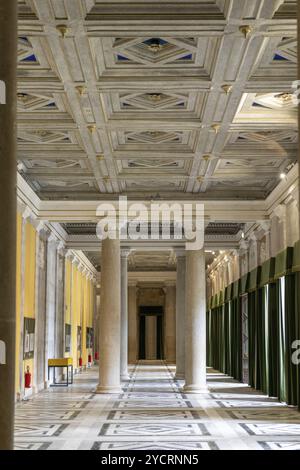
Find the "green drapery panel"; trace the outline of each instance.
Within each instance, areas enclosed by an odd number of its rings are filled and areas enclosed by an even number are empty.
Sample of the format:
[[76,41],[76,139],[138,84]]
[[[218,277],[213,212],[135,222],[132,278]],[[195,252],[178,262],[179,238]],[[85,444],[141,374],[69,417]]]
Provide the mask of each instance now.
[[256,339],[256,388],[262,391],[267,394],[268,392],[268,327],[268,286],[265,286],[257,290],[257,305],[256,326],[257,330]]
[[208,367],[212,367],[211,356],[211,310],[207,310],[206,315],[206,364]]
[[257,267],[249,273],[248,291],[249,292],[256,290],[260,283],[261,267]]
[[288,248],[281,252],[276,256],[275,263],[275,269],[274,278],[277,279],[284,276],[289,273],[292,268],[293,262],[293,249],[292,247],[288,247]]
[[248,295],[248,346],[249,368],[249,385],[255,389],[256,383],[256,313],[257,291],[251,291]]
[[278,393],[278,397],[280,401],[285,402],[287,397],[286,392],[286,346],[285,323],[285,288],[284,290],[285,283],[285,279],[279,279],[279,300],[278,304],[279,322],[279,359],[278,374],[279,378]]
[[249,293],[248,298],[248,327],[249,361],[249,383],[252,387],[265,393],[269,393],[270,373],[269,369],[270,365],[269,360],[270,351],[269,336],[269,301],[270,297],[269,286],[268,284]]
[[224,302],[224,292],[222,291],[219,292],[218,301],[218,306],[221,306]]
[[231,354],[230,375],[237,380],[242,381],[242,323],[241,318],[240,299],[237,297],[230,302],[230,344]]
[[272,397],[278,397],[279,391],[279,287],[280,289],[279,281],[275,281],[277,282],[269,285],[269,322],[268,326],[269,336],[269,395]]
[[215,294],[212,299],[211,309],[213,309],[217,307],[218,305],[218,294]]
[[265,261],[262,265],[261,269],[261,273],[260,286],[262,287],[267,284],[274,281],[275,267],[275,258],[270,258],[269,260]]
[[294,245],[293,256],[293,260],[292,271],[295,272],[299,272],[300,270],[300,241],[299,241]]
[[239,280],[233,283],[232,292],[232,299],[234,299],[238,297],[239,295]]
[[225,288],[225,302],[229,302],[231,299],[232,286],[234,285],[231,284]]
[[[297,348],[293,348],[293,343],[300,339],[299,332],[299,317],[300,313],[299,308],[300,273],[300,272],[295,273],[285,277],[285,322],[284,320],[285,328],[285,397],[288,405],[299,405],[299,390],[300,386],[299,377],[299,365],[293,363],[293,355]],[[300,360],[300,355],[297,356]]]
[[224,332],[225,340],[224,338],[225,359],[225,370],[224,372],[229,375],[231,370],[231,347],[230,349],[231,341],[230,320],[230,312],[231,304],[232,303],[228,302],[224,304]]
[[[296,326],[296,330],[298,339],[300,339],[300,271],[295,273],[295,287],[294,291],[295,299],[295,308]],[[300,362],[297,367],[297,402],[299,410],[300,410]],[[299,359],[300,361],[300,356],[298,353],[297,359]]]

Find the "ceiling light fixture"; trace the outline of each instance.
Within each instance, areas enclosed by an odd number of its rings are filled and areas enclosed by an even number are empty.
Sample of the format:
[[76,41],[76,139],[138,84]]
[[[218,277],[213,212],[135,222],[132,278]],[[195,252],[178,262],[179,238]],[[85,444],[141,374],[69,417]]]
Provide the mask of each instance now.
[[84,86],[80,85],[81,86],[76,86],[76,90],[77,90],[80,96],[84,96],[83,95],[86,89]]
[[293,95],[290,93],[279,93],[281,94],[276,94],[275,97],[276,98],[281,101],[281,102],[285,104],[290,103],[293,101]]
[[155,102],[157,102],[161,101],[161,94],[159,93],[151,93],[150,96],[151,100]]
[[27,97],[28,95],[24,93],[17,93],[17,96],[18,100],[25,102],[27,99]]
[[157,53],[162,47],[158,38],[152,38],[148,46],[148,49],[152,52]]
[[94,133],[96,129],[96,125],[94,124],[95,125],[90,125],[87,127],[90,133]]
[[245,39],[246,39],[253,30],[253,28],[249,25],[243,25],[239,27],[239,31],[244,35]]
[[68,27],[65,25],[57,25],[56,28],[60,33],[63,39],[64,39],[68,31]]
[[227,96],[232,90],[232,85],[227,84],[223,84],[225,85],[222,85],[222,88],[223,90],[226,94]]
[[219,132],[221,125],[217,123],[213,124],[212,124],[211,128],[214,130],[216,134]]

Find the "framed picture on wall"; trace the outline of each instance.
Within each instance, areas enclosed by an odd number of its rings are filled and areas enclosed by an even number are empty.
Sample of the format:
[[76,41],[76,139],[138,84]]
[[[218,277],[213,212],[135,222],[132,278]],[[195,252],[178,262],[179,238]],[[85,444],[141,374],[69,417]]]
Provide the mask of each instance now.
[[70,352],[71,350],[71,325],[66,323],[65,326],[65,352]]
[[35,319],[24,317],[24,335],[23,348],[24,346],[23,353],[23,358],[26,359],[30,359],[34,357],[35,337]]
[[87,327],[86,330],[86,348],[93,348],[93,343],[94,333],[93,328],[89,327]]
[[77,326],[77,350],[80,351],[81,351],[82,347],[81,349],[81,343],[82,331],[81,326]]

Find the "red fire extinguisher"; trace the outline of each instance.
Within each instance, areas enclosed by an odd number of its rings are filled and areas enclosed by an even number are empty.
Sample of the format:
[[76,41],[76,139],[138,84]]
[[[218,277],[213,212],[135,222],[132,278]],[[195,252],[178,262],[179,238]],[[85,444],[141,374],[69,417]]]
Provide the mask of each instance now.
[[91,363],[92,363],[92,356],[90,353],[88,356],[88,362]]
[[31,375],[29,366],[27,366],[24,378],[25,378],[25,388],[31,388]]
[[95,355],[95,360],[99,360],[99,354],[96,350]]
[[80,356],[79,361],[79,367],[82,367],[82,359]]

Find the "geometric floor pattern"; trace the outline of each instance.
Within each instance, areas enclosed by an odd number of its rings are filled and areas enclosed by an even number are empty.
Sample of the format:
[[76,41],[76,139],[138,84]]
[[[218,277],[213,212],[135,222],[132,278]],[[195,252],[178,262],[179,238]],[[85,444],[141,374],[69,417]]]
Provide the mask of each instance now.
[[182,393],[183,382],[174,379],[175,367],[166,364],[162,361],[141,361],[136,365],[130,367],[130,380],[122,384],[123,394],[111,396],[95,394],[98,370],[96,366],[74,377],[73,386],[51,388],[40,393],[31,399],[17,404],[15,420],[15,449],[22,450],[194,450],[216,450],[220,449],[251,450],[300,450],[300,414],[296,408],[286,406],[218,372],[208,369],[207,374],[209,393],[198,395]]

